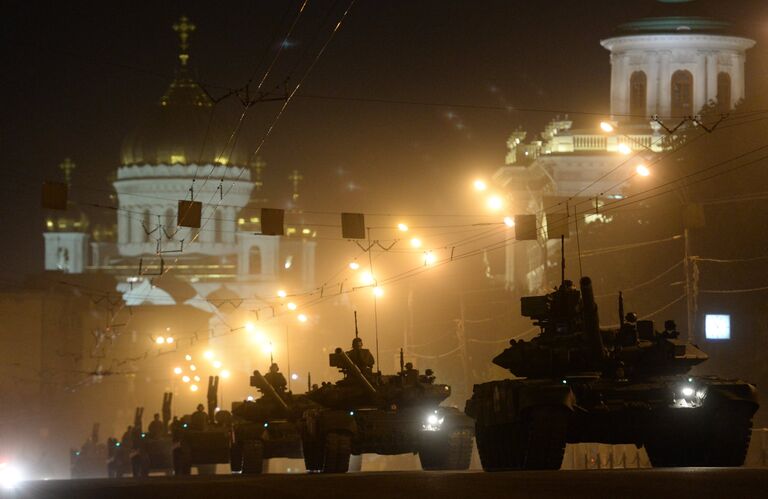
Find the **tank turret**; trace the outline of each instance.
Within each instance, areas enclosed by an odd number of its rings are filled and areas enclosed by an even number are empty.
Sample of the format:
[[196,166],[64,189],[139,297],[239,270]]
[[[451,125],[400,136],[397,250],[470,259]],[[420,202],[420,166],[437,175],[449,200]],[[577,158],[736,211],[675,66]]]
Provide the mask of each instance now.
[[[531,341],[510,340],[510,347],[493,359],[494,363],[521,377],[557,377],[592,374],[619,378],[686,373],[693,366],[706,360],[708,356],[695,346],[681,341],[672,321],[666,321],[664,331],[657,331],[652,320],[636,320],[636,315],[630,312],[619,328],[600,328],[598,311],[590,278],[584,276],[580,282],[581,291],[574,288],[571,281],[565,280],[558,289],[547,295],[521,298],[521,315],[534,319],[534,324],[541,328],[540,334]],[[623,299],[618,307],[623,311]]]

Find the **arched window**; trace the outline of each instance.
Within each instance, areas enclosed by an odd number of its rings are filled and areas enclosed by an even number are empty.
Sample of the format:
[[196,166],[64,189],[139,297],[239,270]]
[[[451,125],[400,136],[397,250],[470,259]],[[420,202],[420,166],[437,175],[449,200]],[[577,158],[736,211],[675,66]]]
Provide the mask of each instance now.
[[671,113],[673,117],[678,118],[690,116],[694,113],[693,106],[693,76],[689,71],[683,70],[679,70],[674,72],[671,78]]
[[642,121],[646,119],[647,80],[646,75],[643,71],[634,71],[630,78],[630,106],[629,111],[632,116],[632,119],[636,121]]
[[164,226],[165,234],[168,239],[172,239],[175,230],[174,226],[175,218],[174,210],[172,208],[168,208],[165,213],[165,219]]
[[143,242],[150,242],[150,236],[149,232],[151,231],[151,219],[149,210],[144,210],[142,220]]
[[722,112],[726,112],[730,110],[731,106],[731,79],[729,74],[725,72],[719,72],[717,79],[717,97],[718,109]]
[[216,210],[214,217],[214,242],[219,243],[223,242],[223,225],[222,214],[221,210]]
[[259,246],[252,246],[249,251],[249,274],[261,274],[262,270],[261,252]]

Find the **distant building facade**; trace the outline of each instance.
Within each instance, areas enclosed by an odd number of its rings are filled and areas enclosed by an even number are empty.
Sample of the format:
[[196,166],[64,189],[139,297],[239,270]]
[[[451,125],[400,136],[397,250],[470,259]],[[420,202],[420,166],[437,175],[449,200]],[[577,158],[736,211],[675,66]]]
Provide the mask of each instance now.
[[[508,287],[522,293],[537,292],[547,287],[545,268],[559,258],[559,242],[547,239],[558,231],[572,231],[574,227],[554,227],[547,219],[547,212],[574,213],[574,204],[580,202],[579,223],[586,225],[602,217],[598,208],[607,200],[622,198],[622,185],[615,180],[632,176],[640,162],[650,161],[669,146],[663,125],[670,129],[707,106],[715,106],[725,114],[745,97],[744,78],[746,51],[756,44],[753,40],[730,34],[727,23],[696,17],[663,17],[642,19],[619,26],[616,35],[602,41],[601,45],[610,51],[611,72],[610,117],[601,131],[599,120],[588,121],[586,128],[574,128],[572,120],[567,117],[553,119],[536,140],[526,140],[528,134],[521,129],[513,132],[507,142],[508,152],[504,166],[495,172],[494,182],[504,187],[510,201],[510,211],[517,214],[537,214],[538,241],[519,241],[506,247],[505,281]],[[595,214],[583,213],[586,198],[596,206]]]

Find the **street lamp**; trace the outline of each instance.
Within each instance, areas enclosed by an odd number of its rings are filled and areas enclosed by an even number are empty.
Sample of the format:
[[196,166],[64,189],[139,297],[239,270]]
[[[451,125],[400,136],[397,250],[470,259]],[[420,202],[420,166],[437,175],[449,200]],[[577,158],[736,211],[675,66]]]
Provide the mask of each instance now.
[[480,179],[478,179],[473,182],[474,189],[481,192],[486,190],[487,186],[486,182]]
[[600,121],[600,126],[601,130],[607,133],[610,133],[614,131],[614,127],[611,123],[604,121]]
[[498,195],[492,195],[488,197],[486,203],[488,208],[494,211],[500,210],[503,206],[503,199]]
[[643,164],[637,165],[636,172],[639,176],[646,177],[650,175],[650,169],[646,166]]

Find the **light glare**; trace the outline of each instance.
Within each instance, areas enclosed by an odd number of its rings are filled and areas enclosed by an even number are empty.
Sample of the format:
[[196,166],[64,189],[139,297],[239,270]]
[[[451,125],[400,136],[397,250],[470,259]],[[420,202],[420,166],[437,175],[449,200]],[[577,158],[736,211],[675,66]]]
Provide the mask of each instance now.
[[377,286],[373,288],[373,292],[376,297],[380,297],[384,295],[384,292],[382,288]]
[[514,218],[512,217],[506,216],[508,217],[504,217],[504,224],[508,227],[514,227],[515,225]]
[[299,314],[297,318],[299,322],[303,322],[301,323],[307,322],[308,319],[306,315],[304,314]]
[[422,243],[420,239],[418,238],[412,238],[410,242],[411,246],[414,248],[420,248],[422,245]]
[[409,227],[404,223],[399,223],[398,226],[397,225],[399,231],[403,232],[407,232],[409,229]]
[[618,150],[621,154],[625,155],[629,155],[632,151],[631,147],[624,143],[622,143],[618,145]]
[[287,295],[286,291],[281,289],[277,291],[277,296],[280,298],[285,298]]
[[290,301],[287,305],[287,307],[289,310],[294,311],[297,309],[297,305],[295,303],[291,302]]
[[180,367],[175,367],[174,369],[174,373],[177,374],[177,375],[182,373],[182,368]]
[[354,262],[350,262],[349,267],[350,269],[354,270],[358,270],[360,267],[359,263],[352,261]]
[[198,386],[194,384],[190,386],[190,390],[193,392],[199,391],[198,390]]
[[473,185],[476,191],[484,191],[488,188],[486,182],[480,179],[478,179],[474,181]]
[[648,167],[642,164],[641,164],[636,167],[636,172],[639,176],[646,177],[650,175],[650,171]]
[[613,132],[614,128],[612,124],[608,123],[609,122],[602,121],[601,123],[600,121],[600,126],[601,130],[607,133]]
[[497,195],[493,195],[488,198],[486,203],[488,208],[495,211],[500,210],[503,206],[503,199]]

